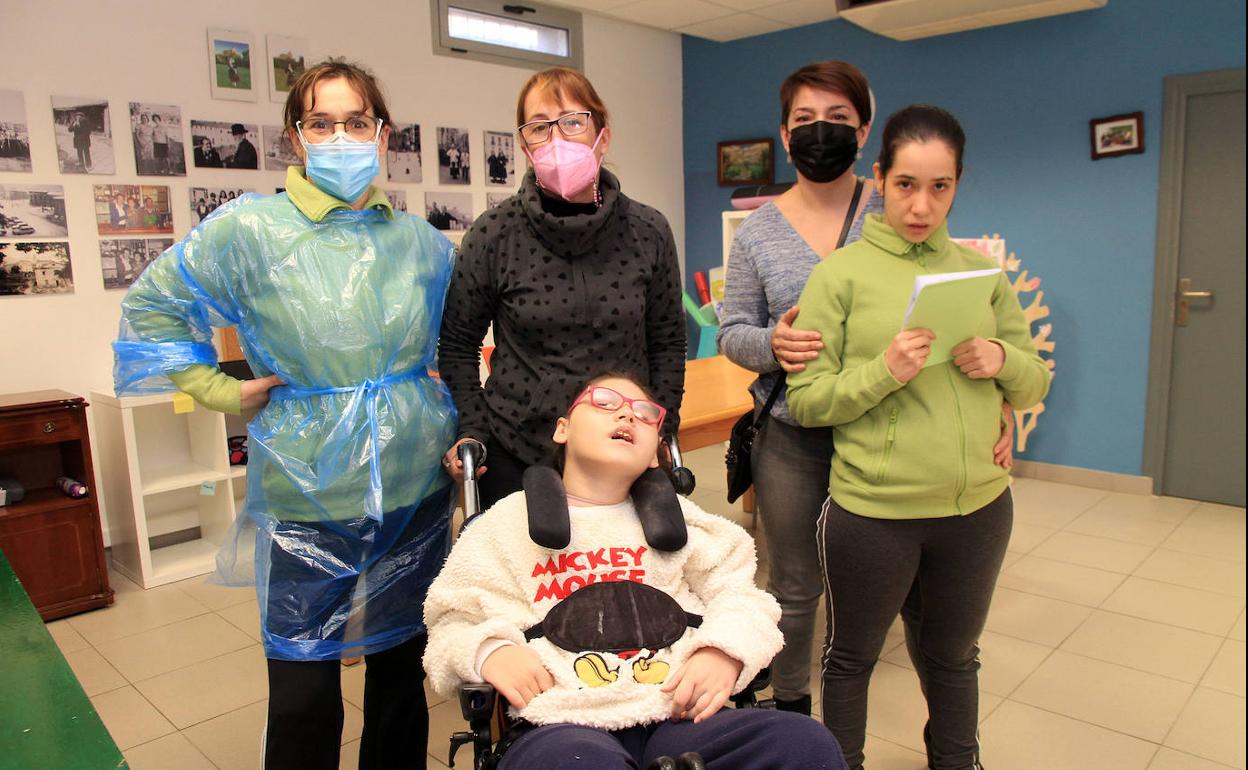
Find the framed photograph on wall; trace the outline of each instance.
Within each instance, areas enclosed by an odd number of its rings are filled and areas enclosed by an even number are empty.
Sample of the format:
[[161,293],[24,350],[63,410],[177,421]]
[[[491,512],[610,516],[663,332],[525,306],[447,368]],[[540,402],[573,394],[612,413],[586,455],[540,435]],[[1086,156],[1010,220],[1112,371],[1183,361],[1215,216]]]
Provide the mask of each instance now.
[[259,141],[260,133],[259,126],[254,124],[202,121],[191,119],[191,126],[194,166],[201,168],[228,168],[254,170],[259,168],[259,157],[254,141]]
[[67,237],[67,230],[64,187],[57,185],[18,184],[14,185],[0,185],[0,238],[25,237]]
[[252,189],[244,188],[190,187],[191,219],[192,227],[197,226],[210,214],[222,205],[247,193],[256,192]]
[[459,230],[467,230],[473,222],[471,193],[443,192],[425,192],[426,220],[436,228],[444,231]]
[[172,234],[173,228],[169,187],[152,185],[93,185],[93,193],[98,235]]
[[129,106],[132,135],[135,153],[136,171],[137,175],[185,176],[186,168],[180,110],[177,106],[131,102]]
[[22,91],[0,90],[0,171],[27,172],[32,171],[30,152],[29,133]]
[[774,176],[774,143],[772,138],[759,139],[735,140],[719,142],[717,148],[717,177],[719,185],[724,186],[772,184]]
[[306,39],[272,34],[267,34],[266,39],[269,70],[269,96],[272,102],[284,103],[292,85],[307,67],[308,45]]
[[1144,139],[1143,112],[1125,114],[1090,120],[1091,146],[1091,160],[1098,160],[1109,157],[1132,154],[1140,154],[1145,152]]
[[401,182],[420,183],[422,179],[421,141],[420,126],[416,123],[392,122],[386,153],[387,174],[390,181]]
[[208,32],[208,44],[210,59],[210,81],[212,99],[257,102],[256,71],[253,66],[253,54],[255,50],[254,36],[248,32],[210,28]]
[[487,185],[496,186],[502,186],[515,184],[514,140],[511,132],[487,131],[484,134],[484,147],[487,157]]
[[437,127],[438,171],[438,183],[442,185],[470,185],[470,167],[468,130],[459,128],[447,128]]
[[264,170],[285,172],[288,167],[303,165],[295,150],[290,136],[282,126],[276,126],[264,125],[262,129],[262,134],[264,150]]
[[72,294],[74,289],[69,242],[42,241],[36,242],[0,243],[0,296],[44,295],[49,294]]
[[64,174],[95,174],[110,175],[116,173],[108,100],[104,99],[52,96],[52,104],[59,170]]
[[129,287],[150,263],[173,244],[173,239],[136,239],[105,239],[100,241],[101,270],[105,289],[117,289]]

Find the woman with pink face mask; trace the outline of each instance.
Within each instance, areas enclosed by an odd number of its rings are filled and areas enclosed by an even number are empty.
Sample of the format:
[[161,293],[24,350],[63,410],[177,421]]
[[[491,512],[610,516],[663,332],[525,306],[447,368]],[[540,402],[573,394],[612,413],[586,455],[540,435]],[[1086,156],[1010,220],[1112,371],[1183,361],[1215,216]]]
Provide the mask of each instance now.
[[[480,216],[463,239],[448,293],[439,349],[440,370],[460,412],[459,440],[445,455],[444,464],[455,479],[463,478],[457,451],[460,442],[474,438],[487,446],[486,467],[479,470],[482,511],[520,487],[523,470],[545,458],[555,422],[587,376],[604,369],[636,371],[660,403],[670,406],[664,435],[675,435],[683,389],[686,343],[677,252],[671,230],[662,214],[623,195],[617,177],[602,167],[611,139],[607,108],[583,73],[556,67],[533,75],[521,88],[517,106],[517,133],[530,167],[515,195]],[[495,344],[490,375],[482,387],[479,376],[481,344],[492,323]]]

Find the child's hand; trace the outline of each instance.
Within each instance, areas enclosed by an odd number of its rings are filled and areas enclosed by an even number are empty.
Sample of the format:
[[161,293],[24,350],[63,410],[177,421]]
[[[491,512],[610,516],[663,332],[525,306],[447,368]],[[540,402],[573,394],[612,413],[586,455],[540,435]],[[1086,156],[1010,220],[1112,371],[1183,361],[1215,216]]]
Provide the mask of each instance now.
[[727,701],[743,667],[742,663],[714,647],[703,647],[692,654],[686,662],[660,690],[673,696],[672,720],[692,718],[695,724],[712,717]]
[[489,683],[517,709],[524,708],[531,699],[554,686],[553,677],[533,652],[526,647],[510,644],[496,650],[488,656],[481,668],[481,675]]

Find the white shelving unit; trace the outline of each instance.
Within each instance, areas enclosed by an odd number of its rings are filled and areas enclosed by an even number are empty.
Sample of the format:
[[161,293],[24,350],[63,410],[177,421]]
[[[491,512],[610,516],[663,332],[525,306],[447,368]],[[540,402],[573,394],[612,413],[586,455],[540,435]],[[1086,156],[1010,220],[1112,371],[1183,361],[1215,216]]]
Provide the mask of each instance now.
[[722,244],[723,266],[726,272],[731,247],[736,231],[753,210],[737,210],[733,209],[721,212],[722,222]]
[[92,392],[102,492],[111,529],[113,566],[145,589],[210,572],[215,568],[215,554],[243,503],[246,466],[229,466],[226,416],[199,406],[185,412],[175,412],[172,394],[118,398],[111,392]]

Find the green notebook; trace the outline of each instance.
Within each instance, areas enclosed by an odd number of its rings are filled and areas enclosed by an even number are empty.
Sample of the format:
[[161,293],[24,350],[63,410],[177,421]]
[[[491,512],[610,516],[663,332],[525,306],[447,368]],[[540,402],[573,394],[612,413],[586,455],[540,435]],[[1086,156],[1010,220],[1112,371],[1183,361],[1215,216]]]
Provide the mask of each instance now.
[[925,328],[932,330],[936,336],[925,364],[925,368],[951,360],[953,348],[974,336],[985,315],[991,311],[991,297],[1001,269],[990,269],[916,276],[913,291],[900,329]]

